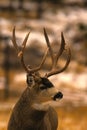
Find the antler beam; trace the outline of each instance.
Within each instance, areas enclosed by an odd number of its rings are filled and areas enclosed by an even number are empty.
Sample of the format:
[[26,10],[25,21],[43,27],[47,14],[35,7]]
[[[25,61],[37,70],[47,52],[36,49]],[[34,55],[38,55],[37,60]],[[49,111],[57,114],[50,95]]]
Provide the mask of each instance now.
[[[49,77],[56,74],[63,72],[68,66],[70,62],[71,56],[71,52],[69,48],[65,49],[65,48],[66,43],[65,45],[65,40],[63,34],[62,32],[61,34],[61,45],[59,51],[58,50],[57,54],[54,54],[51,46],[49,40],[45,27],[44,30],[44,34],[47,45],[48,48],[47,49],[44,55],[40,65],[38,67],[34,68],[31,69],[28,64],[28,66],[25,65],[24,60],[24,54],[23,56],[26,45],[26,43],[28,39],[30,32],[27,34],[22,44],[21,48],[20,50],[16,42],[15,29],[15,28],[14,26],[12,40],[14,46],[17,51],[17,54],[21,61],[21,65],[22,64],[24,68],[27,73],[33,73],[40,70],[42,67],[45,61],[46,57],[48,53],[48,49],[49,51],[51,57],[52,63],[52,68],[50,72],[45,75],[47,77]],[[67,56],[68,56],[65,64],[64,67],[59,70],[58,71],[57,64],[58,60],[62,54],[64,50],[68,51],[67,52]]]
[[27,34],[22,44],[21,49],[21,51],[19,48],[16,42],[15,30],[15,26],[13,29],[13,33],[12,40],[14,46],[17,51],[17,54],[21,61],[21,65],[22,64],[24,68],[27,73],[32,73],[40,70],[44,63],[48,52],[48,47],[44,55],[40,65],[38,65],[40,66],[32,69],[31,69],[28,64],[28,66],[25,65],[24,60],[24,56],[23,56],[26,45],[26,43],[28,39],[30,32]]
[[61,45],[58,53],[56,54],[54,54],[50,44],[48,36],[44,27],[44,34],[47,45],[49,49],[50,54],[52,62],[52,68],[50,72],[45,75],[47,77],[49,77],[56,74],[63,72],[68,66],[70,62],[71,56],[71,52],[69,48],[67,50],[68,54],[66,55],[68,55],[66,63],[64,67],[59,70],[57,68],[57,64],[58,60],[62,54],[65,49],[66,51],[65,46],[65,40],[62,32],[61,35]]

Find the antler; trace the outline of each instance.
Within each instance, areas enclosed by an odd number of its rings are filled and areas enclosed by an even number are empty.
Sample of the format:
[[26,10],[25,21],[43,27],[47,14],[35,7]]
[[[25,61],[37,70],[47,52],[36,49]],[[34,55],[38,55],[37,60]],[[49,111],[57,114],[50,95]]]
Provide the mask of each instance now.
[[71,56],[71,52],[69,48],[67,50],[68,55],[66,63],[64,67],[59,70],[57,68],[57,64],[58,60],[62,54],[65,49],[66,51],[65,46],[65,40],[62,32],[61,35],[61,45],[58,53],[56,54],[54,54],[50,44],[49,39],[46,32],[45,27],[44,30],[44,34],[47,45],[48,46],[51,57],[52,63],[52,68],[50,72],[45,75],[47,77],[60,73],[64,71],[68,66],[70,62]]
[[31,69],[28,64],[28,66],[25,65],[24,60],[24,55],[23,57],[25,46],[26,48],[26,43],[28,39],[30,32],[27,34],[22,44],[21,49],[21,51],[19,48],[16,42],[15,30],[15,26],[13,29],[13,33],[12,40],[14,46],[17,51],[18,57],[19,57],[21,61],[21,65],[22,64],[24,68],[27,73],[33,73],[40,70],[44,63],[48,52],[48,47],[44,55],[40,65],[38,65],[40,66],[32,69]]
[[57,68],[57,64],[58,60],[62,54],[65,49],[66,51],[65,46],[65,42],[64,37],[62,32],[61,35],[61,45],[59,51],[56,55],[54,54],[50,44],[49,39],[46,32],[45,27],[44,30],[44,34],[46,42],[48,47],[44,55],[40,65],[38,65],[40,66],[32,69],[28,66],[30,65],[27,66],[25,65],[24,60],[24,54],[23,56],[26,45],[26,43],[28,39],[30,32],[27,34],[22,44],[21,48],[20,50],[16,42],[15,29],[15,28],[14,26],[12,40],[14,46],[17,51],[18,57],[19,57],[21,61],[21,65],[22,64],[24,68],[27,73],[33,73],[40,70],[42,67],[45,61],[48,51],[49,50],[51,56],[52,64],[52,68],[50,72],[45,75],[47,77],[60,73],[64,71],[68,66],[70,62],[71,54],[71,52],[69,48],[67,50],[68,55],[66,63],[64,67],[59,70]]

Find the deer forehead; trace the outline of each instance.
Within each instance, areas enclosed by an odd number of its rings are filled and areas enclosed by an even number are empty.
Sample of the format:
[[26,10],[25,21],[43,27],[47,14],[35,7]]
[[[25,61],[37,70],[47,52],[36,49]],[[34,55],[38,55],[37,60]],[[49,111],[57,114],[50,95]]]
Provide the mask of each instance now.
[[37,86],[41,88],[42,90],[45,89],[50,88],[54,86],[51,81],[47,78],[45,77],[41,77],[41,76],[37,74],[33,74],[31,75],[27,74],[27,82],[28,86],[33,87],[33,86]]

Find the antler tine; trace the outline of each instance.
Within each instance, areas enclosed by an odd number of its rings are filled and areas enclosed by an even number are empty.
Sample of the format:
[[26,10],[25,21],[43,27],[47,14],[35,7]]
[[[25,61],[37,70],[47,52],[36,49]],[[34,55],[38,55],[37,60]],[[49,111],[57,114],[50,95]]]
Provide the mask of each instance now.
[[20,57],[21,61],[22,64],[27,73],[29,73],[28,67],[25,65],[24,60],[24,55],[23,57],[25,46],[26,48],[26,44],[30,33],[30,31],[26,36],[22,44],[21,50],[18,54],[18,57]]
[[45,75],[47,77],[49,77],[56,74],[63,72],[68,66],[70,62],[71,56],[71,52],[69,47],[68,49],[68,55],[66,63],[64,67],[59,70],[58,69],[54,69],[50,72]]
[[18,46],[16,42],[15,31],[15,25],[13,29],[12,40],[13,44],[17,52],[19,52],[19,50]]
[[23,42],[21,47],[21,51],[18,53],[18,57],[24,56],[23,55],[26,45],[30,32],[26,35],[26,36]]
[[46,32],[44,27],[44,34],[46,37],[47,43],[48,41],[48,46],[49,46],[46,51],[44,55],[40,65],[38,67],[31,69],[29,65],[28,67],[29,71],[32,73],[40,70],[42,67],[46,59],[48,52],[49,48],[51,50],[48,37],[47,38]]
[[44,29],[44,35],[46,40],[47,46],[48,46],[51,57],[52,61],[52,68],[50,72],[45,75],[47,77],[57,74],[62,72],[66,69],[69,64],[71,56],[71,53],[69,48],[68,50],[68,56],[65,66],[59,70],[57,68],[57,64],[58,60],[62,54],[65,49],[65,40],[63,35],[63,31],[61,34],[61,45],[58,53],[56,54],[54,54],[49,41],[45,28]]
[[38,65],[40,66],[32,69],[28,67],[29,71],[32,73],[40,70],[42,67],[45,61],[46,57],[48,53],[48,49],[49,51],[48,47],[44,55],[40,65]]
[[52,61],[52,69],[54,69],[56,67],[57,63],[58,60],[61,55],[62,54],[65,47],[65,42],[64,37],[62,32],[61,35],[61,45],[58,53],[55,55],[54,54],[50,44],[48,36],[46,32],[46,29],[44,27],[44,34],[47,45],[48,46],[51,57]]
[[65,40],[63,34],[63,32],[61,32],[61,44],[60,48],[58,52],[55,56],[55,60],[54,67],[56,67],[57,63],[57,62],[59,58],[62,54],[65,48]]
[[13,33],[12,40],[14,46],[17,51],[18,56],[21,60],[21,62],[24,68],[28,73],[29,71],[27,67],[24,62],[24,58],[23,55],[26,44],[29,34],[30,33],[27,34],[22,44],[22,47],[20,51],[19,48],[16,42],[15,30],[15,26],[13,29]]
[[48,36],[46,32],[46,29],[44,27],[44,34],[47,45],[48,46],[51,57],[52,61],[52,65],[54,62],[54,58],[53,51],[50,44]]

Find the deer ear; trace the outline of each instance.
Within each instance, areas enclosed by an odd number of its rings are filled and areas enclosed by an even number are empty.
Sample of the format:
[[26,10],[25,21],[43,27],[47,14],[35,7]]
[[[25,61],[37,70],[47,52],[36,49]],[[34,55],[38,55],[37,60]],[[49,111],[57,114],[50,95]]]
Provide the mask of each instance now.
[[29,87],[35,86],[33,85],[35,84],[34,77],[31,75],[27,75],[27,83]]

